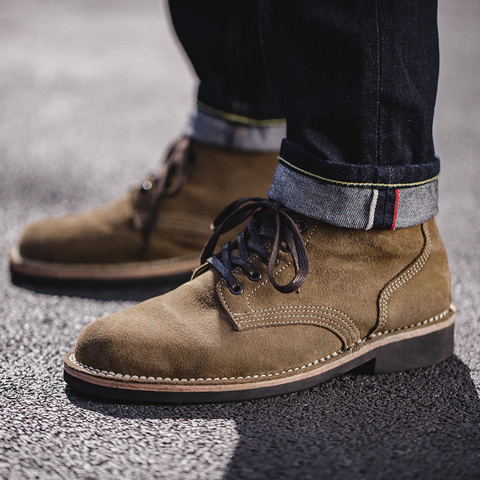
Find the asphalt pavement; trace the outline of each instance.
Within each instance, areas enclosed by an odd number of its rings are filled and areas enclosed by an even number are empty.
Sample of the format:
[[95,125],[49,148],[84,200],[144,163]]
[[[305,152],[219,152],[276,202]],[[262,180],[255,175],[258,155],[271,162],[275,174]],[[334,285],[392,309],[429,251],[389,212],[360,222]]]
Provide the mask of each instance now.
[[60,288],[12,284],[8,272],[7,250],[16,242],[24,224],[37,219],[100,205],[119,196],[155,167],[163,151],[182,129],[189,110],[194,104],[194,76],[172,34],[165,3],[151,0],[120,2],[112,0],[1,0],[0,9],[0,478],[5,479],[261,479],[265,478],[364,479],[480,479],[480,192],[477,185],[480,178],[480,1],[474,0],[440,1],[441,72],[435,126],[436,149],[442,160],[439,225],[449,251],[457,316],[455,357],[436,366],[405,373],[375,376],[350,374],[308,391],[269,399],[221,405],[173,406],[129,405],[99,402],[79,395],[65,386],[62,377],[62,355],[73,347],[80,330],[95,318],[124,308],[173,286],[151,286],[147,288]]

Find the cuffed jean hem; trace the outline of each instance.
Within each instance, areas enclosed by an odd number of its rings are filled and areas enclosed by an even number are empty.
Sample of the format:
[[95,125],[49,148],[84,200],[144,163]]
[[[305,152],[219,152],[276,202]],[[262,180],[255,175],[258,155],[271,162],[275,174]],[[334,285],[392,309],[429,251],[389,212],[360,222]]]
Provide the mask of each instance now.
[[278,151],[282,140],[285,136],[286,130],[285,122],[281,119],[263,120],[250,119],[212,109],[207,113],[199,106],[192,115],[185,133],[189,137],[199,142],[232,149],[254,152],[265,152]]
[[300,173],[310,176],[314,179],[351,187],[394,188],[412,187],[428,183],[438,178],[440,167],[440,159],[433,154],[429,160],[424,163],[411,164],[405,163],[387,165],[375,164],[363,161],[358,163],[348,163],[341,161],[331,161],[308,152],[297,144],[285,138],[281,146],[279,161],[288,167]]
[[420,224],[435,216],[438,211],[438,181],[436,180],[418,186],[399,188],[386,188],[354,187],[324,182],[315,179],[292,170],[281,164],[276,169],[268,194],[269,198],[279,201],[289,209],[307,216],[341,227],[357,229],[390,229],[403,228]]

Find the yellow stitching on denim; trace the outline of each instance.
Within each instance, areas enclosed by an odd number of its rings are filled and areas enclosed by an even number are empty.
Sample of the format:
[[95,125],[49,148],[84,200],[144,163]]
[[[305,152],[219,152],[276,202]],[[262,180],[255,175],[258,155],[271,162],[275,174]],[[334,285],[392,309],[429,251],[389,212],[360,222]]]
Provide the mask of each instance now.
[[238,123],[253,127],[258,127],[281,126],[286,124],[285,119],[280,118],[276,119],[268,119],[264,120],[254,119],[244,116],[230,113],[219,110],[209,106],[201,102],[197,102],[198,109],[206,113],[216,117],[221,118],[233,123]]
[[300,168],[294,165],[287,161],[283,158],[279,156],[279,160],[286,164],[293,169],[303,173],[308,176],[332,183],[342,185],[353,187],[355,186],[366,187],[388,187],[392,188],[411,187],[420,186],[431,182],[439,178],[439,174],[427,180],[412,183],[396,184],[370,183],[359,183],[340,181],[331,179],[314,174]]

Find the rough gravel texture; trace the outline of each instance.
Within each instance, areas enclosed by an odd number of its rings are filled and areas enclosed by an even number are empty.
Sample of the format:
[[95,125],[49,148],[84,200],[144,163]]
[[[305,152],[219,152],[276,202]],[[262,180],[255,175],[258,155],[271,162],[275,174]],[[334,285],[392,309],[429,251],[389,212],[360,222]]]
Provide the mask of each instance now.
[[347,375],[312,390],[276,398],[235,404],[172,407],[104,404],[80,396],[66,387],[62,379],[62,354],[71,349],[80,330],[95,318],[119,310],[160,291],[161,287],[144,289],[59,289],[12,285],[8,276],[7,253],[28,221],[98,205],[117,196],[155,166],[159,154],[179,132],[194,101],[194,78],[173,38],[164,4],[149,0],[130,2],[84,0],[68,1],[2,0],[0,7],[0,257],[0,354],[0,479],[153,479],[259,479],[263,478],[368,479],[478,479],[480,475],[480,279],[480,191],[477,185],[480,178],[480,28],[480,3],[476,0],[440,2],[442,65],[435,131],[437,150],[443,161],[439,223],[449,250],[457,315],[456,357],[437,366],[412,372],[381,376]]

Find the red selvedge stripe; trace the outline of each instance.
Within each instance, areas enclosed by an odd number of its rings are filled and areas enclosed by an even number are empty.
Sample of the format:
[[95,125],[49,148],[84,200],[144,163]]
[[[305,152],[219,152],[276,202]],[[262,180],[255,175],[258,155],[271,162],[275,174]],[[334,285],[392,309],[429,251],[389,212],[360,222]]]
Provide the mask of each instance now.
[[396,226],[397,218],[398,214],[399,198],[399,189],[395,189],[395,201],[393,217],[392,225],[391,230],[395,230]]

